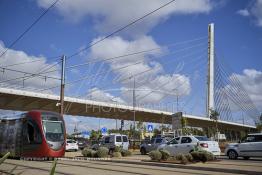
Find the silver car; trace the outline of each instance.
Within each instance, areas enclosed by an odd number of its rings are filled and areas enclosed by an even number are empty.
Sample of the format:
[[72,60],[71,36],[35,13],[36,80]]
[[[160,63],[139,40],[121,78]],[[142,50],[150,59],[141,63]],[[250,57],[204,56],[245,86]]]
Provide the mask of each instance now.
[[157,149],[160,145],[165,144],[168,142],[167,139],[163,138],[153,138],[147,142],[146,141],[140,145],[140,152],[143,156],[144,155],[149,152],[154,150],[158,150]]
[[238,143],[234,143],[228,144],[225,150],[225,156],[226,154],[229,158],[230,159],[237,159],[238,157],[242,157],[247,160],[248,159],[251,157],[262,157],[262,133],[257,133],[255,134],[250,134],[241,141]]

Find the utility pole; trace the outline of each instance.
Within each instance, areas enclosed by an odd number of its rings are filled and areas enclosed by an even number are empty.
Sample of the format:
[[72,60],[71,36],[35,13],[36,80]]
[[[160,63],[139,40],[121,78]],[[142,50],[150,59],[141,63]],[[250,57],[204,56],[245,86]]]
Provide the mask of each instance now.
[[133,120],[134,124],[134,131],[136,128],[136,122],[135,124],[136,118],[135,108],[136,106],[136,97],[135,90],[136,86],[135,82],[135,78],[134,76],[133,89],[133,116],[134,122]]
[[176,103],[177,113],[178,111],[178,93],[177,91]]
[[63,55],[61,59],[62,61],[62,65],[61,78],[61,82],[60,97],[60,113],[62,117],[64,113],[64,97],[65,81],[65,67],[66,57]]
[[215,54],[214,43],[214,23],[210,23],[208,27],[208,69],[207,86],[207,110],[206,108],[207,117],[210,118],[211,114],[210,108],[211,109],[215,110],[214,97],[214,58]]

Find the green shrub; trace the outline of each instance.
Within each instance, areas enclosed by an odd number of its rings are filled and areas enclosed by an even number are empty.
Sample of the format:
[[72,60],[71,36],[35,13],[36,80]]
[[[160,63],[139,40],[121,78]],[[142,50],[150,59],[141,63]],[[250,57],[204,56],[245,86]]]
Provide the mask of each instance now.
[[192,158],[193,156],[194,161],[200,161],[202,162],[211,161],[215,159],[214,155],[210,152],[202,150],[200,151],[195,151],[191,152]]
[[188,163],[188,159],[184,156],[182,156],[181,163],[183,164],[187,164]]
[[169,151],[161,149],[162,150],[159,150],[162,155],[161,160],[168,160],[170,156],[170,155]]
[[203,152],[205,156],[207,159],[207,161],[210,161],[215,160],[215,156],[210,152],[206,151],[200,151]]
[[85,157],[93,157],[92,152],[95,152],[93,150],[88,148],[84,148],[82,151],[82,155]]
[[132,152],[128,150],[122,150],[121,153],[123,157],[131,156],[132,154]]
[[91,153],[91,157],[95,158],[98,157],[97,152],[98,151],[92,150]]
[[122,154],[119,152],[115,152],[111,155],[114,157],[118,158],[122,157]]
[[149,152],[149,158],[150,156],[151,160],[155,160],[160,161],[162,157],[162,155],[160,151],[156,150]]
[[190,153],[186,153],[188,154],[185,154],[185,156],[189,162],[193,162],[193,160],[194,160],[192,155]]
[[114,152],[121,152],[122,151],[122,147],[120,146],[116,146],[114,150]]
[[184,154],[179,154],[175,156],[176,161],[177,160],[181,162],[179,163],[186,164],[188,163],[188,160]]
[[100,158],[104,158],[108,156],[109,150],[108,148],[104,147],[99,147],[97,151],[97,156]]

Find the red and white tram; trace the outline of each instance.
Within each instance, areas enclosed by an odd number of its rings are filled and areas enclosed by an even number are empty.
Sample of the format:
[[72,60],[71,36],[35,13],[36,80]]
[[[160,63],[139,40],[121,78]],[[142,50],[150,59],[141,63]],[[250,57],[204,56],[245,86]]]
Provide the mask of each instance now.
[[11,152],[11,156],[16,157],[60,157],[64,156],[66,140],[65,125],[63,118],[60,114],[52,112],[35,110],[22,114],[17,117],[11,117],[0,119],[0,154],[4,154],[7,152]]

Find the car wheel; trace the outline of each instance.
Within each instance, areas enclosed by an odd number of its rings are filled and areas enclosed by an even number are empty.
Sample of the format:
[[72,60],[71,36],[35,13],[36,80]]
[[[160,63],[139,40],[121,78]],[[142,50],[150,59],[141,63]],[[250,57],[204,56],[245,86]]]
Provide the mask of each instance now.
[[141,155],[146,155],[146,151],[145,148],[142,148],[140,149]]
[[229,150],[227,156],[228,154],[229,159],[237,159],[238,155],[236,151],[232,150]]
[[243,160],[249,160],[251,158],[247,156],[242,157],[245,159]]

